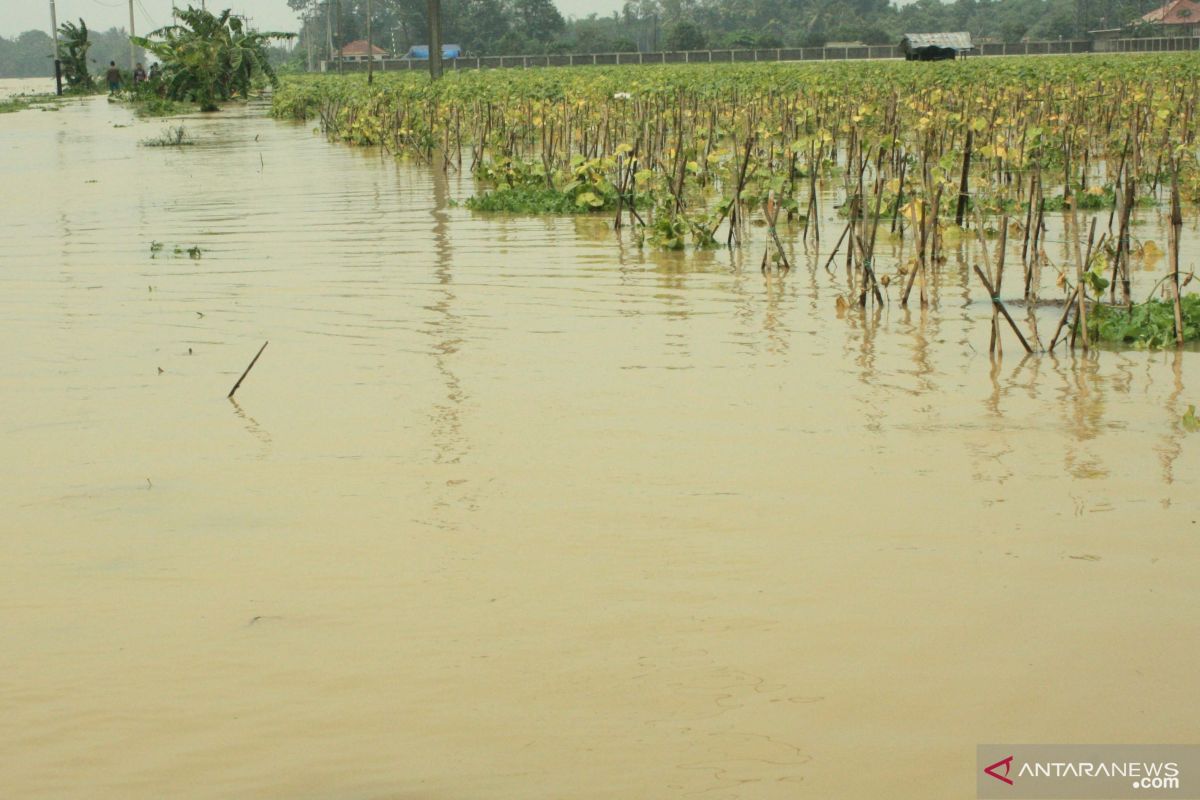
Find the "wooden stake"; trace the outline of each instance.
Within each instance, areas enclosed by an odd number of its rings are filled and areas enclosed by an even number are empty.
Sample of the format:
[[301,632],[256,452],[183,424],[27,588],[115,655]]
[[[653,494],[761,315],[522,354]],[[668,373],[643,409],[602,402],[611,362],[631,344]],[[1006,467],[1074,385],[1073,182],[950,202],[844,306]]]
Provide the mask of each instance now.
[[269,341],[265,341],[263,345],[259,350],[245,370],[227,395],[227,399],[232,399],[238,389],[265,349]]
[[1181,308],[1181,289],[1179,279],[1179,260],[1180,240],[1182,228],[1182,219],[1178,178],[1178,164],[1172,159],[1171,213],[1170,232],[1171,230],[1169,267],[1172,272],[1170,282],[1173,298],[1176,338],[1177,346],[1182,346],[1184,342],[1184,335]]
[[1032,349],[1019,329],[1004,305],[997,295],[990,282],[978,265],[974,265],[974,270],[980,279],[988,293],[995,307],[997,307],[1009,324],[1027,353],[1032,354]]

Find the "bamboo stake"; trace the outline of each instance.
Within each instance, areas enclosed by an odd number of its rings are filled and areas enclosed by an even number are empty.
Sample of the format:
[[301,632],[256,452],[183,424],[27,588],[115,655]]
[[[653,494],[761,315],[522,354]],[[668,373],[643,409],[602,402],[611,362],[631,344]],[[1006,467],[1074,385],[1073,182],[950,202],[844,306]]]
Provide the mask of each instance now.
[[1067,322],[1071,311],[1075,306],[1075,302],[1078,291],[1078,286],[1072,292],[1064,307],[1064,311],[1060,319],[1048,349],[1053,350],[1057,343],[1059,336]]
[[969,197],[968,189],[969,185],[970,162],[973,139],[973,129],[968,127],[964,148],[958,200],[956,214],[956,225],[961,228]]
[[227,396],[227,399],[232,399],[234,395],[253,367],[270,341],[265,341],[264,343],[230,391]]
[[1170,282],[1173,298],[1176,339],[1177,346],[1182,346],[1184,342],[1184,334],[1182,318],[1179,276],[1179,261],[1180,239],[1182,227],[1182,220],[1178,179],[1178,164],[1172,159],[1171,215],[1170,238],[1171,251],[1170,266],[1172,273]]
[[1032,354],[1033,351],[989,281],[978,265],[974,265],[974,270],[988,292],[994,306],[998,308],[1000,312],[1004,317],[1028,354]]
[[1076,320],[1082,333],[1083,345],[1085,352],[1089,349],[1089,336],[1087,328],[1086,299],[1086,290],[1084,284],[1084,267],[1079,239],[1080,234],[1075,206],[1075,198],[1072,197],[1069,206],[1070,212],[1069,216],[1070,220],[1072,250],[1076,265],[1076,274],[1078,309]]

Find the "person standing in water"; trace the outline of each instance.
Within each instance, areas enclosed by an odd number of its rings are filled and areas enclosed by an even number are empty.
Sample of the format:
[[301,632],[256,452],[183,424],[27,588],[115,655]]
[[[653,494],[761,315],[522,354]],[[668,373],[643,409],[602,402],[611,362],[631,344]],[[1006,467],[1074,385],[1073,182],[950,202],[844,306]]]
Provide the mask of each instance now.
[[106,81],[108,85],[110,95],[115,94],[120,90],[121,80],[121,74],[119,68],[116,66],[115,61],[110,61],[110,65],[106,72]]

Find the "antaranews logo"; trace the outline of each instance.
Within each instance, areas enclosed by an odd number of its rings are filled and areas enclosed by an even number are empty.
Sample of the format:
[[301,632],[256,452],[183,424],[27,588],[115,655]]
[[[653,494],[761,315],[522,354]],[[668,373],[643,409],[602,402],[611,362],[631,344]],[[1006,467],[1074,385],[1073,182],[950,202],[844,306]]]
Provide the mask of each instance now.
[[[1009,785],[1013,785],[1014,781],[1008,777],[1014,757],[1011,755],[984,768],[984,773]],[[996,770],[1003,766],[1003,775],[999,774]]]
[[1120,800],[1124,798],[1164,798],[1200,800],[1200,745],[1114,745],[1010,744],[1006,745],[979,745],[977,749],[977,796],[983,800],[994,798],[1017,800]]

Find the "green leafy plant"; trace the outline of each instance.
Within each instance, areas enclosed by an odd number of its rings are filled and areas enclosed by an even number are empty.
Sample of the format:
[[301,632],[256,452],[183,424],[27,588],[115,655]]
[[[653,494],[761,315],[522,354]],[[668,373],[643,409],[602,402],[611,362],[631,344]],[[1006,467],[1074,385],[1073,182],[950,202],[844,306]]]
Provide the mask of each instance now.
[[[1096,340],[1113,343],[1129,343],[1151,349],[1175,346],[1175,322],[1173,301],[1150,300],[1129,309],[1105,305],[1097,305],[1089,311],[1087,319],[1089,335]],[[1181,298],[1184,341],[1194,341],[1200,339],[1200,295],[1191,294]]]
[[81,17],[78,26],[70,22],[65,22],[58,27],[61,39],[58,45],[58,54],[64,77],[72,91],[79,93],[87,93],[95,90],[95,82],[89,72],[87,55],[91,45],[86,24]]
[[249,94],[254,77],[260,73],[274,86],[278,81],[268,59],[267,45],[271,40],[293,38],[289,33],[247,31],[241,19],[232,15],[228,8],[217,16],[205,10],[191,7],[178,11],[179,23],[158,29],[146,37],[132,37],[132,41],[157,56],[164,63],[162,83],[167,99],[198,102],[202,111],[217,111],[217,102]]

